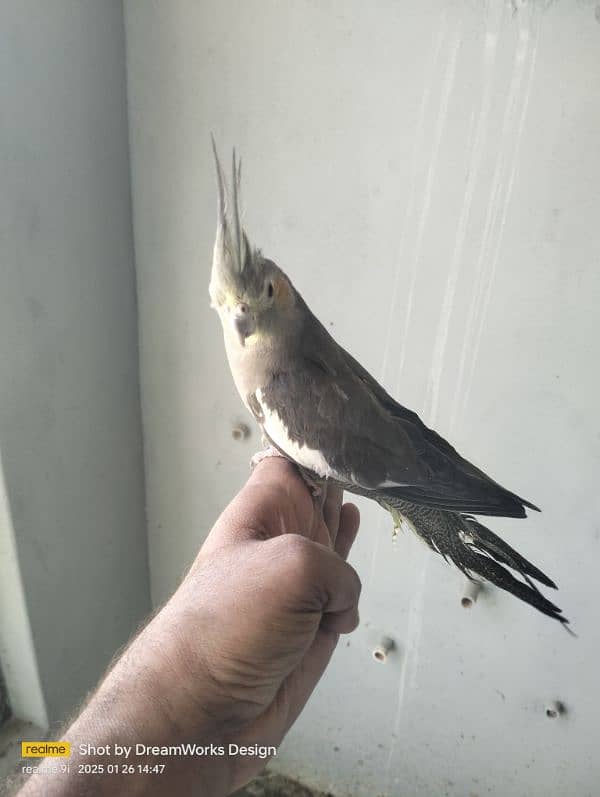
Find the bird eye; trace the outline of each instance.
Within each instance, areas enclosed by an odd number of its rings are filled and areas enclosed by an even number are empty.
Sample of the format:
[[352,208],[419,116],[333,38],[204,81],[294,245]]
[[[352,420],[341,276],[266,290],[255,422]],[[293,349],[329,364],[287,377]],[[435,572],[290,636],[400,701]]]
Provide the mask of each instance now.
[[274,294],[274,287],[272,282],[270,282],[268,283],[267,294],[269,298],[272,298]]

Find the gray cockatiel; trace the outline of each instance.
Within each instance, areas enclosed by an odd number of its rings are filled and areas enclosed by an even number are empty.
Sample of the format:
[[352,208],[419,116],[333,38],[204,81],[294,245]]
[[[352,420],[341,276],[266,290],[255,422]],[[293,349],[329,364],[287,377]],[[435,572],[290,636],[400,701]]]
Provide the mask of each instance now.
[[337,344],[306,304],[285,273],[250,243],[241,223],[239,204],[240,166],[234,154],[230,192],[213,141],[218,187],[218,221],[209,293],[221,321],[229,364],[239,394],[274,448],[297,464],[309,482],[332,481],[347,490],[375,500],[392,514],[396,527],[404,520],[429,546],[471,578],[487,579],[564,624],[568,622],[559,609],[538,591],[533,579],[548,587],[557,588],[547,576],[477,520],[474,515],[526,517],[525,508],[538,508],[498,484],[462,457],[446,440],[424,425],[416,414],[397,403],[355,359]]

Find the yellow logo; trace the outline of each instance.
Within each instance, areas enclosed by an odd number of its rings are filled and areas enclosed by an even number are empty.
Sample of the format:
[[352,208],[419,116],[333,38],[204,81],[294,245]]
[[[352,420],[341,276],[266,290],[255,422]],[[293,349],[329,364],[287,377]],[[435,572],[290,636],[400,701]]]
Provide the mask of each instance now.
[[23,758],[34,757],[32,758],[53,757],[63,757],[68,758],[71,754],[71,746],[70,742],[34,741],[22,741],[21,746],[21,754]]

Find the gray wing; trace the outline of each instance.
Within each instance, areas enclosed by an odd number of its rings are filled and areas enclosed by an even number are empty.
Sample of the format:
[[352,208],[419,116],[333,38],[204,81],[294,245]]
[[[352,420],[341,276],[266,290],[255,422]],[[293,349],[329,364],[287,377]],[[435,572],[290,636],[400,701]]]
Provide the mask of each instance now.
[[379,498],[389,497],[448,510],[473,514],[525,517],[525,506],[536,509],[532,504],[502,487],[465,459],[442,437],[424,425],[416,414],[397,403],[364,368],[336,343],[315,318],[317,334],[313,340],[306,339],[300,362],[295,357],[293,367],[280,369],[262,390],[267,405],[281,417],[292,440],[321,451],[332,467],[353,490],[368,494],[371,490]]

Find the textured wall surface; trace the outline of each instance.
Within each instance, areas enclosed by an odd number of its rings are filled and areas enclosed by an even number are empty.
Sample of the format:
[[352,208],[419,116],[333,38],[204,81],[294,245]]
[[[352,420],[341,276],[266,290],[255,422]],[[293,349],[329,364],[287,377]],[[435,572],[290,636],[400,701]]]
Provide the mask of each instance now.
[[2,103],[0,205],[0,443],[8,503],[47,713],[52,723],[72,711],[150,606],[145,532],[142,447],[138,383],[135,287],[130,205],[123,14],[121,2],[24,1],[2,3],[0,61]]
[[[276,761],[277,768],[340,795],[589,795],[597,793],[599,625],[597,621],[599,540],[598,325],[600,234],[598,219],[600,172],[600,26],[594,3],[554,2],[270,2],[126,0],[126,16],[136,251],[139,282],[142,376],[153,596],[159,602],[172,590],[212,522],[248,472],[248,458],[260,441],[233,442],[230,425],[245,416],[227,369],[218,319],[208,306],[207,286],[215,225],[215,184],[209,141],[212,129],[223,151],[235,143],[244,157],[246,223],[251,239],[282,266],[332,333],[396,395],[499,481],[541,505],[543,512],[524,521],[496,520],[489,524],[560,582],[559,603],[572,619],[578,639],[504,593],[488,589],[470,613],[459,606],[460,576],[408,535],[392,543],[390,521],[379,508],[361,503],[364,524],[351,559],[363,578],[362,625],[337,651],[334,662]],[[371,650],[383,632],[397,640],[398,651],[384,667],[372,661]],[[563,699],[568,714],[552,722],[543,712],[547,699]]]

